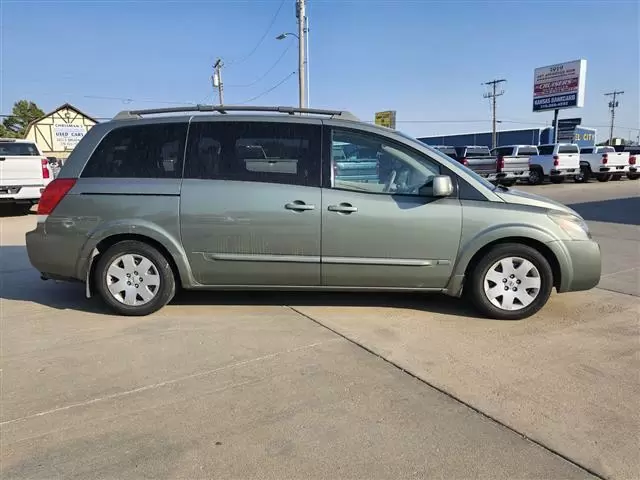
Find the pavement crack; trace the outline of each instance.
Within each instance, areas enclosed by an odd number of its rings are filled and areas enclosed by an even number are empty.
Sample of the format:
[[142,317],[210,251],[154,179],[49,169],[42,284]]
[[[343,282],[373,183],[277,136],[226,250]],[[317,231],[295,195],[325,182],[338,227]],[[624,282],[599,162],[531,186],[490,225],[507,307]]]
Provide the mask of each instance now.
[[484,418],[495,423],[548,452],[559,457],[578,468],[601,480],[606,480],[606,478],[589,468],[575,461],[567,456],[547,445],[523,433],[494,417],[480,410],[476,407],[457,396],[433,384],[397,363],[385,357],[381,354],[307,314],[293,306],[286,306],[296,313],[335,334],[341,338],[375,356],[418,381],[446,396],[458,403],[463,405]]
[[68,405],[6,421],[0,422],[0,426],[3,426],[72,409],[86,406],[151,390],[188,380],[214,374],[226,370],[236,368],[255,363],[271,359],[283,355],[304,350],[311,349],[324,344],[342,340],[342,338],[336,338],[334,339],[318,342],[276,352],[209,370],[192,374],[161,382],[136,388],[89,400]]

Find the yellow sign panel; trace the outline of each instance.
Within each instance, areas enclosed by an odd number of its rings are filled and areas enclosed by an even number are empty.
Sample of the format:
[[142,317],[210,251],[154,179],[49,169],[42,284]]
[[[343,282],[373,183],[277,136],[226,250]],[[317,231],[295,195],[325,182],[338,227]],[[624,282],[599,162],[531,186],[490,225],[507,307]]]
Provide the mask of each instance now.
[[384,111],[380,112],[375,112],[375,124],[386,127],[396,129],[396,111]]

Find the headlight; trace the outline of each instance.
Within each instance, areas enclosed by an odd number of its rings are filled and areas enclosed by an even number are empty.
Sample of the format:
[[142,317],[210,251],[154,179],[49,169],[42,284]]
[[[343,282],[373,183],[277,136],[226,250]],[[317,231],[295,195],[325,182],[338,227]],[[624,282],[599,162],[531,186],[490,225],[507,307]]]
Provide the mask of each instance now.
[[548,212],[548,216],[558,225],[574,240],[582,240],[591,239],[591,234],[588,226],[584,220],[580,217],[572,214],[552,211],[553,212]]

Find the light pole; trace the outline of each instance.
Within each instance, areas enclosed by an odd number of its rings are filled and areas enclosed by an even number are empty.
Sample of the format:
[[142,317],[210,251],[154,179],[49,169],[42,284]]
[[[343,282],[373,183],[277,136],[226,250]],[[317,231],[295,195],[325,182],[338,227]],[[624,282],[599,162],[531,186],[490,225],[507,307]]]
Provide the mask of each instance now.
[[[275,38],[278,40],[282,40],[288,37],[288,36],[292,36],[298,39],[299,49],[299,66],[298,70],[299,84],[299,108],[305,108],[305,85],[306,57],[304,54],[304,47],[300,39],[299,35],[291,32],[285,32],[287,33],[282,33]],[[301,56],[300,52],[303,52]],[[302,55],[302,59],[300,58]]]
[[288,36],[295,36],[298,40],[298,66],[299,88],[299,104],[300,108],[307,108],[307,102],[305,98],[307,91],[305,87],[307,67],[307,52],[306,48],[307,42],[306,40],[308,28],[308,20],[306,14],[305,0],[296,0],[296,15],[298,23],[298,32],[297,34],[289,32],[278,35],[276,39],[280,40],[284,39]]

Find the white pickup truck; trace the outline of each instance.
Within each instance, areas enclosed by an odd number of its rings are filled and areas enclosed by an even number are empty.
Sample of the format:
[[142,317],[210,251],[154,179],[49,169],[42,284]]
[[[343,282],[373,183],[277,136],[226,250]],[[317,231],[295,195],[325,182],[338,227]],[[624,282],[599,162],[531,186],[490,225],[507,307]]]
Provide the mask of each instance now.
[[580,148],[580,164],[581,174],[573,178],[578,183],[588,182],[594,176],[601,182],[607,182],[613,178],[618,179],[628,174],[630,169],[629,152],[617,152],[613,146],[593,146]]
[[34,142],[25,140],[0,138],[0,202],[29,206],[38,202],[44,189],[53,178],[53,171],[49,161]]
[[580,152],[577,144],[563,143],[558,143],[554,144],[539,145],[538,150],[539,154],[530,157],[529,162],[529,183],[534,185],[541,184],[547,177],[553,183],[562,183],[566,178],[570,178],[580,174]]

